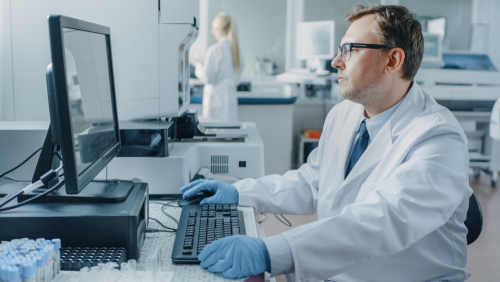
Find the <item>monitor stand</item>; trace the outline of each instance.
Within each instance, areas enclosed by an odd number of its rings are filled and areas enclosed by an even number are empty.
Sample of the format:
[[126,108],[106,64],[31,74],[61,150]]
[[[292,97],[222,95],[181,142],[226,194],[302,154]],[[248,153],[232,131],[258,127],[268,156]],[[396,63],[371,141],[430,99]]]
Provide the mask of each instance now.
[[[66,194],[65,184],[56,191],[49,194],[34,201],[39,203],[43,202],[74,203],[109,203],[120,202],[126,200],[135,184],[131,181],[113,180],[100,180],[98,181],[92,181],[81,191],[77,194]],[[51,126],[50,124],[47,133],[32,180],[33,183],[39,180],[41,176],[51,169],[55,169],[59,166],[61,161],[58,157],[59,146],[53,144]],[[58,183],[61,177],[57,176],[49,182],[48,185],[34,190],[30,193],[20,195],[18,198],[19,202],[23,201],[38,195],[44,192],[50,187]]]
[[[36,200],[37,203],[110,203],[121,202],[127,199],[127,198],[135,184],[131,181],[125,181],[117,180],[113,181],[109,180],[104,180],[100,181],[96,180],[90,182],[79,194],[67,194],[64,185],[58,190]],[[18,198],[18,202],[20,202],[45,192],[48,188],[38,188],[29,193],[20,195]]]

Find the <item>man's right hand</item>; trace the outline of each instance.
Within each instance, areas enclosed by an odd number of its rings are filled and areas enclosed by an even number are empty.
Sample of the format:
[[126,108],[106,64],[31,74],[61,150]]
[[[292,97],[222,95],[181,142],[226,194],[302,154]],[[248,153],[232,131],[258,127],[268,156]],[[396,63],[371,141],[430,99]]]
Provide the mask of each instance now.
[[212,197],[206,198],[201,201],[200,204],[234,203],[239,204],[239,193],[234,186],[221,181],[212,179],[210,180],[201,179],[193,182],[181,188],[180,190],[183,194],[183,198],[185,199],[195,195],[197,193],[203,191],[208,191],[214,194]]

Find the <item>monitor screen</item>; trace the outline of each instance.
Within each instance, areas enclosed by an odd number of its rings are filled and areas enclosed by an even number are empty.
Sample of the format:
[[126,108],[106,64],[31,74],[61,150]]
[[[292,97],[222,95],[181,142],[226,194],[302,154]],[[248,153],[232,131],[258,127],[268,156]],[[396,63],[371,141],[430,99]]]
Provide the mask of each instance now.
[[54,95],[49,95],[49,105],[51,121],[51,130],[53,137],[53,143],[60,146],[64,168],[65,185],[67,194],[77,194],[100,173],[103,168],[117,155],[120,148],[120,143],[113,74],[110,32],[109,27],[99,25],[59,15],[49,15],[49,29],[52,63],[48,71],[53,74]]
[[65,58],[68,86],[69,107],[73,139],[73,145],[78,174],[80,174],[118,142],[114,128],[108,60],[106,35],[67,28],[63,28],[63,40],[65,48]]
[[320,22],[302,22],[297,25],[297,42],[296,46],[297,50],[297,57],[300,59],[333,59],[334,55],[334,21],[322,21]]
[[438,57],[440,56],[439,51],[439,42],[440,40],[439,35],[435,34],[425,34],[423,35],[424,41],[424,57]]

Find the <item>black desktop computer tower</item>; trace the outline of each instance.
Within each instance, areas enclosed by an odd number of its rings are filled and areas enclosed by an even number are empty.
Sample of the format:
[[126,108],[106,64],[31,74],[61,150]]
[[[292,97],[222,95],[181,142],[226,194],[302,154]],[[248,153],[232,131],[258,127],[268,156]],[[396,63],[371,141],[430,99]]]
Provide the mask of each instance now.
[[[40,203],[34,202],[21,207],[0,213],[0,241],[9,241],[13,239],[26,238],[34,239],[41,238],[49,239],[60,238],[63,247],[125,247],[128,259],[138,259],[145,239],[145,231],[148,219],[148,206],[149,196],[147,183],[134,183],[132,190],[125,201],[112,203]],[[12,194],[17,192],[23,187],[18,184],[5,184],[0,187],[0,200],[9,198]],[[16,200],[11,202],[8,206],[17,204]]]

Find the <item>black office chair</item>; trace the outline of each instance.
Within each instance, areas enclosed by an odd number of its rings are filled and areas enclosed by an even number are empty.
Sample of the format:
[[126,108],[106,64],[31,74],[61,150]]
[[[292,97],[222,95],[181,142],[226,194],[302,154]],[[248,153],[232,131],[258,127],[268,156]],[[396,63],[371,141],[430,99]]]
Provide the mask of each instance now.
[[467,239],[467,244],[469,245],[475,241],[479,236],[482,230],[483,222],[483,217],[481,208],[479,203],[477,199],[473,193],[469,200],[469,206],[466,219],[464,223],[468,230]]

